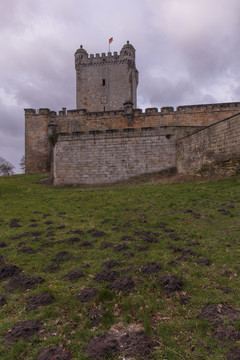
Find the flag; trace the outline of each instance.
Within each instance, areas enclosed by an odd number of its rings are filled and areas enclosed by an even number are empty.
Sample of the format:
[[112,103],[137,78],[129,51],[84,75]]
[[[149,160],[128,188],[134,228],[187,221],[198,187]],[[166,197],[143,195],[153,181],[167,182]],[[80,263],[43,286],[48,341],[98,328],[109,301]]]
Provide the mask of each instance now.
[[113,40],[113,38],[112,36],[109,40],[109,44],[111,44]]

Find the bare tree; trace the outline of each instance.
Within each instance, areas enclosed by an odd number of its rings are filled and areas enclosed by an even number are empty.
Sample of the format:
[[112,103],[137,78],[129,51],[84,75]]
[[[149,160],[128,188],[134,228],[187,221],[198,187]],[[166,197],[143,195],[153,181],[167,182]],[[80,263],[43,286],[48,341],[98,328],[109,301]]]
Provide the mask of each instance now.
[[13,175],[14,171],[14,166],[9,162],[0,156],[0,175]]
[[19,164],[20,168],[24,174],[25,172],[25,155],[23,155],[21,159]]

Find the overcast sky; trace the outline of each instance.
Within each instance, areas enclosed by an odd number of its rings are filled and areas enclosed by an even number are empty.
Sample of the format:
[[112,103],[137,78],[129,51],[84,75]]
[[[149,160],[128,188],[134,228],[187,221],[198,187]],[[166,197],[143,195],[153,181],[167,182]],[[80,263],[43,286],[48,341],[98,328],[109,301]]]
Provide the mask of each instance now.
[[138,108],[172,106],[207,103],[240,101],[240,0],[53,0],[1,0],[0,7],[0,155],[15,165],[17,173],[19,171],[18,164],[24,152],[24,108],[37,108],[46,107],[56,111],[64,107],[75,109],[75,83],[74,54],[81,44],[90,53],[108,52],[108,38],[113,37],[111,51],[119,51],[128,39],[136,50],[136,64],[139,71]]

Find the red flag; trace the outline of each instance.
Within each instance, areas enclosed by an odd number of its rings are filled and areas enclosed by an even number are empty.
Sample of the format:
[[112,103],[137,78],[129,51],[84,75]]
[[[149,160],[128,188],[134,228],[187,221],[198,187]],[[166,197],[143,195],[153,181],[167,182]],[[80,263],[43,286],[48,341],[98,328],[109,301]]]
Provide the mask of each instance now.
[[109,44],[111,44],[113,40],[113,38],[112,36],[109,40]]

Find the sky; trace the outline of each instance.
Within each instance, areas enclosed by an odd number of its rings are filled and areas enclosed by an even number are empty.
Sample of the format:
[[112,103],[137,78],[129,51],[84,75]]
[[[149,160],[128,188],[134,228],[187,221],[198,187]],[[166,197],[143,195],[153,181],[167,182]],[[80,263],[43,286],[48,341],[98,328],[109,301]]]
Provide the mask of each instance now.
[[128,39],[136,50],[136,65],[139,72],[139,79],[137,108],[172,106],[240,101],[240,0],[80,0],[0,0],[0,155],[15,166],[15,172],[20,173],[19,162],[24,153],[24,108],[48,108],[57,111],[65,107],[69,109],[75,109],[75,83],[74,52],[82,45],[89,54],[108,52],[108,41],[112,36],[111,52],[119,52]]

